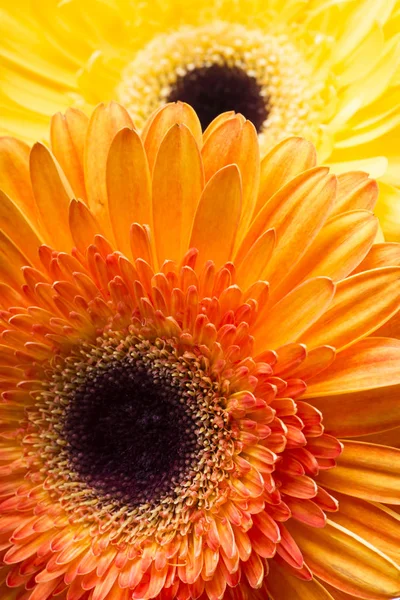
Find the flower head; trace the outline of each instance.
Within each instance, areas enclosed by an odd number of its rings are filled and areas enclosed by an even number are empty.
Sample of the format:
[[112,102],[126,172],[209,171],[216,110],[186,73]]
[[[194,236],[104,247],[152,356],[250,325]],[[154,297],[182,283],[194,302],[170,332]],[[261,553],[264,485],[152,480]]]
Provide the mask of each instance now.
[[160,2],[134,2],[127,0],[73,0],[66,2],[51,0],[39,6],[27,0],[22,11],[20,5],[8,4],[2,11],[0,52],[4,63],[0,84],[0,101],[3,131],[35,141],[46,137],[50,115],[69,106],[91,108],[103,100],[116,100],[123,103],[140,129],[153,111],[166,102],[183,100],[194,107],[204,129],[217,114],[232,110],[241,113],[256,126],[263,150],[267,150],[284,137],[299,135],[315,143],[320,162],[330,162],[337,173],[361,169],[380,179],[381,190],[378,214],[388,239],[399,240],[400,220],[398,183],[399,73],[398,2],[389,2],[387,6],[370,0],[339,2],[320,0],[305,3],[294,0],[286,1],[284,11],[276,0],[204,0],[194,3],[171,0]]
[[378,225],[371,211],[377,197],[377,184],[359,172],[336,177],[317,165],[313,145],[297,137],[278,143],[260,164],[256,128],[238,114],[215,119],[203,137],[198,117],[187,104],[171,104],[155,113],[139,136],[126,110],[117,104],[98,106],[89,120],[74,108],[52,119],[51,150],[38,142],[31,150],[12,137],[0,140],[6,159],[2,183],[0,257],[1,303],[0,386],[0,537],[3,566],[0,595],[18,600],[183,600],[228,600],[349,597],[388,600],[399,596],[398,543],[399,515],[384,504],[399,504],[399,450],[385,445],[399,427],[400,341],[384,332],[386,327],[395,333],[400,291],[400,247],[396,244],[374,244]]

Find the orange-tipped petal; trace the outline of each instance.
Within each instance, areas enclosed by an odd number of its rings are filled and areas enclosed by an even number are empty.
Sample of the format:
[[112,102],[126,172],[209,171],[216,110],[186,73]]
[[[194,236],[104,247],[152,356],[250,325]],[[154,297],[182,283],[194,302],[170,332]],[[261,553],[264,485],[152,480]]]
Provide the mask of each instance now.
[[100,227],[95,217],[83,202],[78,200],[72,200],[70,205],[69,216],[69,226],[73,239],[75,245],[82,254],[85,254],[87,247],[91,244],[93,244],[95,235],[101,233]]
[[166,259],[180,261],[189,246],[192,224],[199,202],[204,183],[204,177],[199,150],[195,139],[186,125],[182,124],[175,124],[167,132],[160,145],[153,171],[153,204],[154,234],[157,241],[157,256],[161,265]]
[[346,494],[373,501],[400,505],[400,449],[349,440],[344,442],[344,449],[337,461],[337,465],[333,470],[323,471],[319,474],[318,482],[329,488]]
[[111,144],[106,167],[106,179],[110,219],[116,241],[122,252],[129,256],[130,252],[129,243],[129,225],[134,222],[142,224],[152,225],[151,189],[151,178],[146,156],[140,136],[134,129],[124,128],[117,133]]
[[269,261],[272,255],[276,242],[276,234],[274,229],[270,229],[257,239],[244,258],[238,267],[236,274],[237,283],[244,289],[246,289],[251,286],[254,281],[265,279],[264,275]]
[[229,165],[219,171],[210,179],[202,193],[195,217],[189,246],[199,249],[199,256],[198,260],[200,264],[208,259],[212,259],[218,268],[231,259],[233,248],[235,241],[241,210],[242,195],[240,174],[238,168],[234,165]]
[[289,526],[304,555],[305,560],[315,575],[343,591],[368,600],[391,600],[400,594],[400,571],[392,561],[373,547],[365,543],[361,538],[339,525],[329,520],[325,528],[310,528],[295,521],[290,521]]

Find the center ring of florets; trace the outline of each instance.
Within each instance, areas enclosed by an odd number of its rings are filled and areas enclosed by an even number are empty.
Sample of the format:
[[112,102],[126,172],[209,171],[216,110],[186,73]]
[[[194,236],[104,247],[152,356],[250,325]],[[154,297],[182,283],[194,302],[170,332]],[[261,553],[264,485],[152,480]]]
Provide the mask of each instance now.
[[[96,345],[84,345],[67,358],[55,359],[43,389],[38,395],[35,410],[29,413],[30,429],[28,447],[31,460],[40,461],[45,487],[68,511],[72,521],[101,520],[103,530],[118,524],[120,533],[129,528],[129,537],[156,534],[162,537],[179,529],[183,533],[189,528],[192,516],[197,511],[210,509],[227,495],[229,474],[232,469],[232,457],[237,451],[220,382],[210,374],[208,359],[195,347],[190,351],[180,351],[174,340],[157,339],[150,341],[136,335],[119,335],[113,332],[98,339]],[[32,460],[32,443],[36,449]]]

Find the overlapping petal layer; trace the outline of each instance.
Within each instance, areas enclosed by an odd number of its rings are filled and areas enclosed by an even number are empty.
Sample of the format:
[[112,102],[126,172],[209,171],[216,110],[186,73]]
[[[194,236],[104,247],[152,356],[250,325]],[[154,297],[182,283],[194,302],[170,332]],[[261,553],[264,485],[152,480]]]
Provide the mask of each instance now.
[[[50,149],[38,143],[30,149],[8,137],[1,140],[2,176],[0,259],[1,342],[0,347],[0,542],[3,565],[0,595],[15,600],[175,600],[261,599],[287,600],[290,595],[327,600],[351,597],[394,600],[400,593],[397,539],[400,533],[398,514],[384,504],[399,504],[399,450],[386,445],[400,424],[395,393],[400,383],[400,342],[383,331],[396,327],[400,293],[399,246],[374,242],[377,223],[371,212],[378,192],[375,184],[352,174],[345,181],[316,166],[312,144],[294,137],[280,143],[260,165],[255,128],[239,115],[214,121],[204,143],[196,113],[185,104],[172,104],[157,112],[139,135],[125,109],[114,103],[97,107],[89,121],[75,108],[53,118]],[[127,484],[90,470],[113,452],[103,443],[100,454],[85,454],[85,424],[94,388],[97,400],[114,398],[98,408],[92,430],[118,399],[111,394],[127,368],[133,378],[145,371],[146,385],[175,389],[170,401],[174,411],[184,404],[196,424],[192,430],[184,413],[185,436],[194,433],[196,442],[164,494],[164,479],[148,502]],[[137,441],[147,416],[130,423],[129,435]],[[112,423],[124,435],[116,407]],[[140,410],[153,398],[142,394]]]

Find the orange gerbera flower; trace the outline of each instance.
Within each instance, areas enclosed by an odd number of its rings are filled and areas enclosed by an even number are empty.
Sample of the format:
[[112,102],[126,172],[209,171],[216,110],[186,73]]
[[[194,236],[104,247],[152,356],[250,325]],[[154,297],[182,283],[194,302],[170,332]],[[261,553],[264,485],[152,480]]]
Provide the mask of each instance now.
[[378,225],[371,211],[377,196],[376,183],[360,172],[333,177],[325,167],[316,167],[314,147],[298,137],[278,143],[260,164],[255,128],[240,115],[219,116],[203,134],[195,112],[179,102],[157,111],[139,136],[124,108],[115,104],[98,106],[89,120],[75,109],[52,119],[51,150],[39,143],[30,149],[15,138],[1,139],[2,182],[0,256],[1,283],[0,408],[0,545],[3,564],[0,597],[9,600],[220,600],[290,600],[395,599],[399,594],[399,515],[385,504],[400,504],[400,450],[386,446],[399,430],[400,340],[385,336],[385,326],[395,333],[400,291],[400,244],[374,244]]

